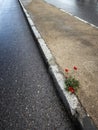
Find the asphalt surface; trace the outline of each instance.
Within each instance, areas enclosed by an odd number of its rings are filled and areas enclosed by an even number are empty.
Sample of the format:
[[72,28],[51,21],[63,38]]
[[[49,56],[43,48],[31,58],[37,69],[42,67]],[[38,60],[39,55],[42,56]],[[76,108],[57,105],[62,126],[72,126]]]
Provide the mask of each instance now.
[[17,0],[0,0],[0,55],[0,130],[73,130],[73,125],[68,116],[66,111],[58,97],[52,82],[42,58],[30,31],[27,23],[21,9]]
[[73,15],[77,16],[82,19],[91,23],[97,26],[98,26],[98,0],[44,0],[47,1],[49,3],[54,5],[58,7],[59,8],[61,8],[68,12],[73,14]]

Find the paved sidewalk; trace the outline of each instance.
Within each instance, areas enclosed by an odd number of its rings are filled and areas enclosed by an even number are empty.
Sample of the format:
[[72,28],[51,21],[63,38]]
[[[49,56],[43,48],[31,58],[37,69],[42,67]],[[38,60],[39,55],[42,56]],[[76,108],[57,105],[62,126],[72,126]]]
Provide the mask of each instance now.
[[70,71],[74,65],[78,67],[78,74],[77,78],[79,79],[80,83],[80,88],[77,95],[87,112],[93,119],[97,126],[98,128],[98,110],[97,112],[98,106],[98,86],[97,88],[98,81],[97,77],[98,73],[98,29],[94,28],[93,27],[82,22],[67,14],[62,12],[58,9],[48,4],[42,0],[21,0],[31,16],[37,27],[42,36],[55,57],[56,61],[59,65],[62,72],[64,72],[64,68],[69,68]]

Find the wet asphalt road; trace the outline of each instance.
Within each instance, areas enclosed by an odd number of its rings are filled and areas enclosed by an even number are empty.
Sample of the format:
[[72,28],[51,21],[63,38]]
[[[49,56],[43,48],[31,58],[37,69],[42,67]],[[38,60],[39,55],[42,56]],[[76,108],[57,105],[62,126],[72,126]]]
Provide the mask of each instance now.
[[98,0],[44,0],[47,1],[49,3],[50,3],[58,7],[59,8],[61,8],[68,12],[72,13],[73,15],[77,16],[82,19],[91,23],[97,26],[98,26]]
[[34,41],[21,9],[17,0],[0,0],[0,130],[73,130],[73,126],[61,102],[57,96],[57,95],[52,82],[48,74],[44,63],[41,57],[38,49],[35,42]]

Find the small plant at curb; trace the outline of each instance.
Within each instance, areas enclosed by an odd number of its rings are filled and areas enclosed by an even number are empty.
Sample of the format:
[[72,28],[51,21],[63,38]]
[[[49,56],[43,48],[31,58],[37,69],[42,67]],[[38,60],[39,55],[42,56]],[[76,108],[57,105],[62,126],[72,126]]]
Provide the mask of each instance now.
[[72,93],[76,93],[78,88],[79,88],[79,82],[75,77],[76,72],[77,74],[77,67],[75,65],[73,68],[74,72],[73,70],[74,74],[74,76],[71,76],[69,73],[69,69],[66,68],[65,71],[65,77],[66,75],[65,79],[66,77],[65,82],[65,87],[66,85],[65,89],[69,92]]

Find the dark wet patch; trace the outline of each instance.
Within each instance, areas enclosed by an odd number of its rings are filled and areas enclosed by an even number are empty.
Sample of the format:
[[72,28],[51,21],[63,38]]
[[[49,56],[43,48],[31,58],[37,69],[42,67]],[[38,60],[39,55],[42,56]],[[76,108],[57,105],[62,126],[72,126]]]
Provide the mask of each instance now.
[[80,43],[86,46],[93,46],[93,44],[87,40],[85,39],[77,39],[82,42]]

